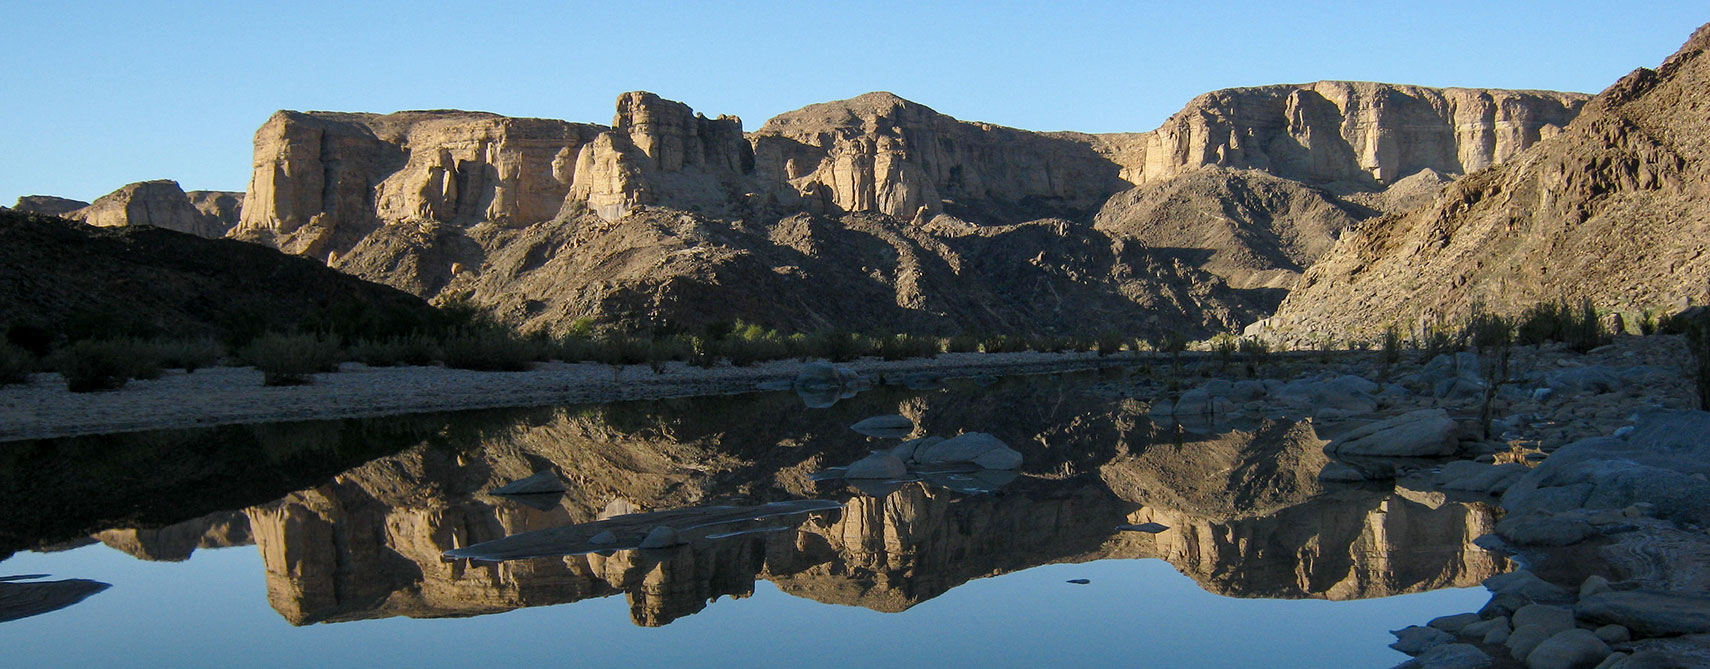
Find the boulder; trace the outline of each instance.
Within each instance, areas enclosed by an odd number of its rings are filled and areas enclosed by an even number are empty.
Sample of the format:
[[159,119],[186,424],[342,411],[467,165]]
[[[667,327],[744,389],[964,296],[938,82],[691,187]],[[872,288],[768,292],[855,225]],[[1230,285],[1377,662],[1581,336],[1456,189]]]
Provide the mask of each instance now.
[[1611,653],[1611,649],[1590,630],[1574,628],[1557,633],[1541,643],[1524,658],[1528,669],[1592,669]]
[[1263,382],[1252,380],[1243,380],[1233,383],[1227,396],[1231,400],[1237,402],[1249,402],[1262,399],[1269,394]]
[[518,480],[491,491],[492,495],[520,495],[561,493],[567,490],[559,476],[550,471],[541,471],[523,479]]
[[1429,627],[1452,633],[1458,633],[1467,626],[1481,622],[1480,617],[1475,613],[1468,612],[1435,618],[1428,623]]
[[1174,406],[1173,415],[1179,416],[1222,415],[1232,413],[1235,406],[1228,400],[1223,397],[1215,395],[1206,389],[1202,388],[1189,391],[1183,394]]
[[1611,392],[1622,387],[1622,379],[1608,368],[1600,366],[1590,366],[1555,370],[1545,373],[1542,382],[1548,387],[1563,393],[1588,393],[1595,394]]
[[1411,626],[1398,630],[1394,630],[1390,632],[1398,638],[1390,647],[1400,652],[1410,655],[1419,655],[1434,647],[1455,642],[1454,636],[1446,632],[1429,627],[1417,626]]
[[1488,620],[1484,620],[1466,625],[1455,631],[1460,636],[1472,638],[1483,638],[1494,631],[1500,630],[1505,634],[1511,630],[1509,618],[1505,616],[1498,616]]
[[1376,384],[1359,376],[1345,375],[1337,377],[1314,377],[1292,381],[1271,391],[1270,396],[1297,409],[1314,413],[1327,410],[1333,410],[1347,416],[1368,414],[1376,410],[1379,403],[1373,394],[1382,388]]
[[1518,546],[1565,546],[1577,543],[1597,534],[1596,528],[1583,519],[1562,517],[1534,515],[1510,515],[1496,525],[1496,533]]
[[1425,409],[1370,423],[1347,432],[1326,446],[1325,452],[1352,455],[1403,457],[1435,457],[1452,455],[1458,450],[1457,425],[1443,409]]
[[1540,465],[1514,482],[1502,497],[1502,504],[1512,515],[1542,512],[1559,513],[1576,509],[1620,509],[1640,503],[1654,504],[1662,518],[1702,525],[1710,523],[1710,483],[1700,475],[1710,474],[1710,413],[1698,411],[1652,411],[1638,415],[1633,431],[1622,437],[1599,437],[1573,442],[1558,449]]
[[1597,628],[1594,632],[1598,638],[1609,644],[1624,643],[1631,639],[1631,633],[1624,625],[1608,624]]
[[868,456],[849,465],[845,472],[845,478],[852,479],[872,479],[887,480],[905,477],[909,474],[907,467],[903,461],[891,452],[881,451],[876,451]]
[[1462,352],[1440,355],[1428,362],[1418,374],[1418,379],[1431,387],[1434,396],[1441,399],[1471,399],[1481,397],[1486,387],[1479,357],[1476,353]]
[[927,436],[916,439],[905,441],[892,449],[891,453],[905,462],[915,462],[915,455],[921,449],[944,441],[943,437]]
[[913,461],[924,464],[973,463],[991,469],[1013,469],[1019,466],[1022,455],[989,433],[969,432],[925,446],[917,447]]
[[1569,590],[1543,580],[1528,570],[1518,570],[1486,578],[1481,584],[1488,590],[1498,594],[1515,594],[1533,601],[1564,601],[1571,600],[1573,596]]
[[1517,463],[1507,463],[1500,465],[1491,465],[1473,461],[1456,461],[1445,464],[1433,478],[1433,484],[1445,489],[1465,491],[1499,495],[1506,491],[1513,483],[1530,471],[1525,465]]
[[883,415],[865,419],[852,425],[851,429],[863,435],[878,438],[898,438],[905,437],[913,432],[915,425],[909,418],[899,415]]
[[644,549],[657,549],[674,547],[681,543],[676,532],[672,527],[661,525],[653,528],[645,537],[638,547]]
[[1395,669],[1476,669],[1491,666],[1492,658],[1477,646],[1463,643],[1452,643],[1434,646],[1412,659],[1397,665]]
[[1518,609],[1511,618],[1512,625],[1516,628],[1539,625],[1552,629],[1567,629],[1574,626],[1575,618],[1573,611],[1563,607],[1538,604],[1533,604]]
[[1710,632],[1710,598],[1640,591],[1611,591],[1597,594],[1582,600],[1573,608],[1576,618],[1600,625],[1622,625],[1639,637],[1672,636]]

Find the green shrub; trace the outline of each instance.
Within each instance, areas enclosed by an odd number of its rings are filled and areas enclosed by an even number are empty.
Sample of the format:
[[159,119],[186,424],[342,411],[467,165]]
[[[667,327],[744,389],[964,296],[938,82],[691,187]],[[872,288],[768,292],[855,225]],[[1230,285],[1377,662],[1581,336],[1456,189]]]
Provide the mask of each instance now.
[[497,328],[483,328],[448,337],[441,344],[441,355],[446,367],[483,371],[526,371],[539,356],[540,343],[517,337],[508,331]]
[[1120,351],[1124,343],[1124,338],[1118,333],[1110,330],[1106,330],[1099,333],[1095,338],[1095,345],[1100,357],[1107,357]]
[[24,349],[9,343],[0,343],[0,386],[12,384],[26,383],[34,367],[35,359],[29,352]]
[[217,364],[225,355],[224,347],[214,338],[203,337],[191,339],[158,340],[153,344],[159,354],[162,366],[183,369],[188,373]]
[[73,344],[59,353],[58,368],[66,381],[68,391],[77,393],[121,389],[129,379],[133,366],[129,359],[132,353],[131,347],[119,342],[108,340],[83,340]]
[[338,345],[331,337],[304,333],[296,334],[273,333],[257,337],[242,351],[241,358],[264,373],[264,386],[295,385],[310,383],[312,374],[320,372],[335,372],[341,357]]
[[1228,365],[1239,348],[1239,341],[1232,333],[1220,333],[1212,338],[1209,343],[1210,350],[1217,359],[1220,369]]
[[649,346],[648,342],[627,334],[612,333],[594,340],[592,358],[596,362],[621,368],[626,366],[646,363],[649,355]]
[[831,362],[846,362],[854,360],[862,355],[866,348],[865,342],[858,335],[841,331],[829,331],[810,336],[808,348],[813,357],[823,358]]
[[1380,360],[1386,366],[1397,364],[1401,358],[1403,340],[1400,328],[1394,324],[1390,324],[1385,330],[1380,340]]
[[1014,336],[997,335],[985,337],[981,342],[981,350],[986,353],[1006,353],[1023,352],[1028,350],[1028,342],[1025,338]]
[[938,339],[908,334],[897,334],[892,336],[879,339],[878,344],[878,353],[884,360],[899,360],[925,357],[928,358],[935,357],[940,351]]
[[980,339],[971,335],[964,334],[951,337],[946,340],[944,344],[944,351],[950,353],[965,353],[978,352],[980,349]]
[[163,374],[162,363],[162,347],[158,342],[129,339],[113,342],[125,352],[126,374],[129,378],[143,380],[158,379]]
[[1566,341],[1570,349],[1583,353],[1612,342],[1612,335],[1604,325],[1590,299],[1583,299],[1575,313],[1575,317],[1569,321],[1570,327]]

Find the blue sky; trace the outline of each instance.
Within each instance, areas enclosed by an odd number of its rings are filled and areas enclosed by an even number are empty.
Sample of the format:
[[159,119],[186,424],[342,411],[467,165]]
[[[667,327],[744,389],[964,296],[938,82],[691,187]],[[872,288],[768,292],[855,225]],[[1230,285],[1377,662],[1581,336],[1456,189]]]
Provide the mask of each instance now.
[[500,2],[477,4],[426,2],[12,2],[0,3],[0,154],[0,205],[21,194],[53,194],[89,200],[132,181],[173,177],[187,189],[243,190],[248,180],[253,130],[276,108],[370,111],[450,107],[609,124],[619,92],[648,89],[710,115],[737,114],[751,130],[776,113],[874,90],[888,90],[954,116],[1037,130],[1140,131],[1152,129],[1194,95],[1217,88],[1326,79],[1370,80],[1428,85],[1597,91],[1638,66],[1654,67],[1710,16],[1703,1],[1585,2],[885,2],[836,4],[815,2]]

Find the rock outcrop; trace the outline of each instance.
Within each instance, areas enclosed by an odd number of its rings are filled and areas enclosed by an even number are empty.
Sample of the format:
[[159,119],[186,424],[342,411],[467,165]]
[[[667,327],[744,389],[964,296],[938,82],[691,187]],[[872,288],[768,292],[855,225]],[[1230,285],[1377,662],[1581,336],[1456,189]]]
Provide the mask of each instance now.
[[1310,184],[1341,184],[1358,188],[1385,186],[1425,169],[1448,174],[1465,174],[1505,161],[1543,139],[1555,135],[1572,120],[1588,96],[1575,93],[1425,87],[1367,82],[1322,81],[1309,84],[1291,84],[1217,90],[1194,99],[1157,129],[1131,141],[1123,175],[1135,184],[1165,179],[1206,166],[1255,169]]
[[736,117],[705,118],[685,105],[642,92],[622,94],[611,126],[449,111],[367,114],[278,112],[256,133],[253,177],[234,236],[325,260],[336,268],[434,299],[468,299],[527,329],[557,330],[580,318],[680,327],[740,318],[788,328],[1058,331],[1069,313],[1131,331],[1226,331],[1268,315],[1297,277],[1344,229],[1403,201],[1411,203],[1438,178],[1500,160],[1570,118],[1580,98],[1570,94],[1422,89],[1371,84],[1320,84],[1218,92],[1202,97],[1156,132],[1120,134],[1041,133],[957,120],[885,92],[781,114],[746,136]]
[[70,212],[89,206],[90,203],[72,199],[48,195],[26,195],[18,198],[17,202],[12,208],[17,211],[41,214],[51,216],[61,216]]
[[1596,96],[1566,128],[1505,163],[1471,175],[1452,184],[1429,205],[1398,216],[1370,221],[1346,236],[1304,276],[1271,323],[1286,337],[1301,338],[1319,334],[1369,338],[1389,325],[1455,318],[1477,303],[1498,311],[1515,311],[1543,300],[1588,298],[1604,309],[1633,310],[1710,302],[1710,254],[1706,253],[1710,230],[1710,129],[1705,110],[1710,104],[1709,27],[1702,28],[1657,70],[1638,69]]
[[768,183],[784,182],[804,200],[804,206],[812,211],[875,212],[909,220],[946,211],[971,221],[1014,222],[1052,216],[1080,217],[1127,184],[1118,179],[1118,167],[1093,149],[1082,136],[1030,132],[989,124],[960,121],[889,93],[875,92],[847,100],[813,105],[772,118],[753,134],[757,174]]
[[[232,226],[236,209],[241,205],[230,200],[232,194],[198,190],[198,205],[181,188],[177,182],[169,180],[155,180],[129,184],[96,200],[88,206],[63,213],[63,217],[98,227],[153,226],[213,239],[221,238]],[[224,203],[219,200],[222,195],[228,198]]]

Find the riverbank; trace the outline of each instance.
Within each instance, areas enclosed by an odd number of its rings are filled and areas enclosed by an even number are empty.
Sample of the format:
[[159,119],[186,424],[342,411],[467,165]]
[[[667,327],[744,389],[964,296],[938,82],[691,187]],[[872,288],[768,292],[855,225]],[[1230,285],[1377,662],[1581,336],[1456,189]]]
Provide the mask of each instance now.
[[[0,387],[0,442],[82,435],[214,426],[225,424],[368,417],[444,411],[607,402],[742,393],[793,380],[805,364],[791,359],[738,367],[699,368],[672,361],[658,374],[644,365],[628,366],[616,374],[611,366],[589,363],[542,363],[524,372],[484,372],[438,367],[371,367],[347,362],[338,373],[316,374],[311,385],[263,387],[261,372],[249,367],[216,367],[189,373],[174,369],[154,380],[134,380],[114,392],[70,393],[58,373],[34,374],[29,384]],[[1118,363],[1091,353],[1022,353],[954,353],[928,358],[894,361],[864,359],[844,365],[870,379],[913,377],[927,379],[1065,372]]]

